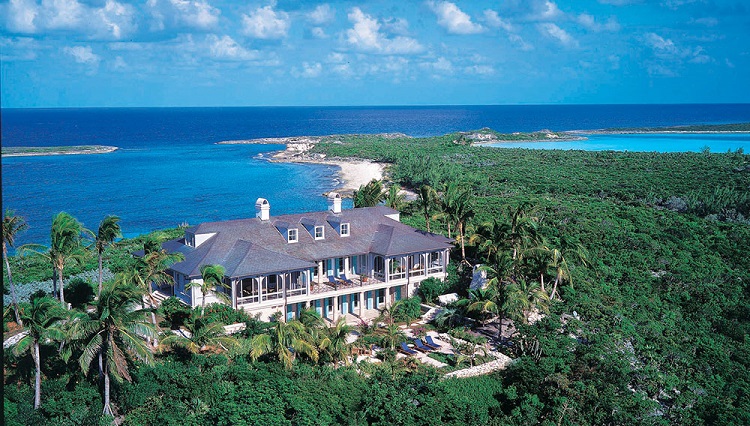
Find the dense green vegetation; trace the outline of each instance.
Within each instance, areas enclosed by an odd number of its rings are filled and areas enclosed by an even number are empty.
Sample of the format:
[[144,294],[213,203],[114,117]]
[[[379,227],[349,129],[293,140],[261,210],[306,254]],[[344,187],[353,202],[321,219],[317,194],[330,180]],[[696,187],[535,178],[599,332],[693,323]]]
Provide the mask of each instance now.
[[[495,326],[501,317],[513,318],[516,331],[499,349],[518,360],[502,372],[468,379],[445,379],[434,369],[395,359],[393,351],[382,351],[383,364],[345,365],[342,325],[325,330],[313,315],[295,322],[266,324],[211,305],[190,312],[170,301],[159,310],[163,329],[183,326],[201,339],[175,340],[174,348],[136,359],[136,351],[123,350],[129,379],[111,381],[111,409],[127,424],[474,424],[478,425],[687,424],[750,424],[750,208],[750,154],[544,151],[474,147],[456,143],[456,134],[427,139],[344,136],[324,140],[313,149],[331,156],[368,158],[389,163],[389,179],[417,193],[418,201],[402,204],[404,222],[457,238],[448,283],[428,282],[421,293],[428,302],[444,291],[457,291],[464,299],[436,317],[435,326],[466,342],[470,355],[438,356],[443,363],[474,363],[474,349],[495,335],[477,336],[471,326]],[[79,360],[85,352],[74,345],[67,362],[58,354],[59,344],[40,342],[41,406],[34,411],[35,363],[25,352],[4,352],[5,424],[90,424],[109,421],[95,361],[82,371]],[[364,340],[387,348],[404,338],[394,321],[410,322],[418,312],[418,299],[408,299],[384,313],[385,328],[362,330]],[[117,273],[148,270],[127,254],[149,244],[144,238],[107,245],[103,252],[104,266]],[[49,260],[32,256],[9,261],[19,292],[32,281],[53,277]],[[235,344],[223,341],[206,324],[242,320],[248,327]],[[487,264],[490,284],[486,290],[469,292],[470,264]],[[98,268],[96,251],[90,249],[80,262],[65,267],[65,275]],[[550,311],[544,319],[527,325],[529,310]],[[388,200],[388,183],[375,198]],[[104,301],[88,302],[99,313]],[[102,321],[94,312],[85,324]],[[154,327],[150,317],[140,327]]]

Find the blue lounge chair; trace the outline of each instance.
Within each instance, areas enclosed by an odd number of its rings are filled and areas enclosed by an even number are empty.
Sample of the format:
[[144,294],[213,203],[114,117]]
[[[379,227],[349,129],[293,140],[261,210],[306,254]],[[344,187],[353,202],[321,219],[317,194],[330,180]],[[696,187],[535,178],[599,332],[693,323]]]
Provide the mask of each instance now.
[[333,285],[335,289],[336,288],[337,288],[339,284],[339,282],[333,275],[329,275],[328,277],[329,283]]
[[350,279],[344,276],[338,278],[346,284],[349,285],[354,285],[354,282]]
[[433,348],[434,349],[440,349],[441,347],[441,345],[440,345],[435,342],[434,341],[430,335],[427,335],[425,338],[425,344],[429,347]]
[[424,345],[420,339],[414,339],[413,341],[415,345],[416,349],[422,352],[430,352],[432,349]]
[[406,342],[401,342],[400,346],[399,351],[406,354],[406,355],[410,355],[412,356],[417,354],[418,353],[407,346]]

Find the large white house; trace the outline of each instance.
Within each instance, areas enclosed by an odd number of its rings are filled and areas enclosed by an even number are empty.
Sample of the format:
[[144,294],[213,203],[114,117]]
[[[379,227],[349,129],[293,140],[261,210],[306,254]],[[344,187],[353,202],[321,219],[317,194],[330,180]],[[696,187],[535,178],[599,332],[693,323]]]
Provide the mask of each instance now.
[[[159,289],[193,306],[201,305],[203,294],[196,288],[185,289],[190,281],[201,281],[200,266],[218,263],[225,268],[225,283],[229,289],[222,289],[234,308],[260,315],[265,320],[278,311],[288,319],[295,318],[305,307],[313,307],[325,318],[335,322],[341,315],[363,318],[396,301],[414,294],[421,281],[429,277],[445,278],[452,241],[442,236],[418,230],[399,222],[399,211],[382,206],[342,210],[340,194],[332,193],[329,197],[329,211],[286,215],[271,217],[269,202],[261,197],[256,201],[256,218],[206,223],[186,229],[185,237],[164,243],[163,248],[170,252],[182,252],[186,259],[171,266],[175,284]],[[219,301],[215,294],[207,294],[206,303]]]

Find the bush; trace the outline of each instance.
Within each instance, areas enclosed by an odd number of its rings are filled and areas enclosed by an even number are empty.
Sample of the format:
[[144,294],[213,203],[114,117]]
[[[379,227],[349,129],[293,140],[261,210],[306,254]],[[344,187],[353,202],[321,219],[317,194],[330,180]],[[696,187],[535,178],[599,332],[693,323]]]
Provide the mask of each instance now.
[[[93,300],[95,295],[95,292],[92,284],[80,278],[74,278],[65,286],[64,293],[66,302],[70,303],[72,307],[78,309],[85,308],[87,304]],[[38,290],[34,295],[39,294]]]
[[[204,317],[207,322],[220,322],[226,325],[237,323],[243,323],[250,321],[251,317],[248,314],[241,310],[236,310],[226,304],[218,303],[207,304],[205,308],[205,315]],[[194,314],[196,317],[200,316],[201,308],[197,306],[194,310]]]
[[170,328],[174,330],[184,325],[185,321],[190,317],[192,312],[191,308],[183,303],[176,297],[172,296],[164,300],[159,307],[159,312],[166,320]]
[[430,303],[434,302],[435,299],[446,291],[448,287],[448,284],[439,279],[432,277],[430,277],[420,283],[419,292],[425,302]]
[[397,321],[411,322],[413,320],[421,316],[421,299],[418,297],[410,297],[412,298],[403,299],[393,305],[392,312],[393,318]]

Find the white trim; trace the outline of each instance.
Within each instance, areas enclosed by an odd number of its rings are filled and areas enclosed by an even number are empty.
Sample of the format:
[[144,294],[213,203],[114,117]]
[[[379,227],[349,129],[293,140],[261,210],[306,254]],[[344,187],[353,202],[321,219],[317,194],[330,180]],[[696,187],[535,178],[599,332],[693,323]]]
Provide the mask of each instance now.
[[[315,240],[321,240],[325,238],[325,230],[324,226],[314,226],[314,233],[313,235]],[[318,235],[318,230],[320,230],[320,238]]]
[[[348,237],[350,234],[350,223],[346,222],[348,223],[341,223],[340,226],[340,236],[343,237]],[[344,232],[344,227],[346,230],[346,232]]]
[[[299,241],[299,237],[298,230],[297,228],[291,228],[287,230],[287,239],[288,243],[295,243]],[[292,238],[292,233],[294,236],[294,238]]]

